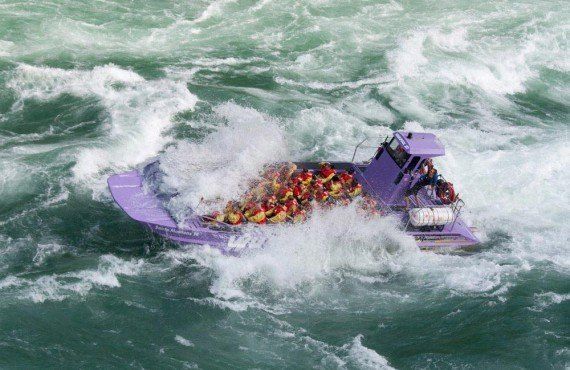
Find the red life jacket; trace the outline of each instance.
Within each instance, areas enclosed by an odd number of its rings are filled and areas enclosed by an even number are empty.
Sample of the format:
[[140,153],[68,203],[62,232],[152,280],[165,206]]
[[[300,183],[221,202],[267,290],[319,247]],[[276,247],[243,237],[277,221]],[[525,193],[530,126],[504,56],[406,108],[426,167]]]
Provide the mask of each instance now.
[[287,208],[287,213],[290,214],[296,210],[297,210],[298,206],[298,203],[296,199],[291,199],[285,203],[285,207]]
[[278,197],[280,201],[284,202],[293,195],[293,191],[288,187],[284,187],[282,188],[281,188],[278,194]]
[[276,206],[276,204],[274,203],[268,204],[270,203],[267,203],[263,205],[263,209],[267,217],[271,217],[273,213]]
[[303,185],[308,185],[313,177],[313,176],[312,172],[308,171],[306,172],[301,172],[298,177],[301,183],[305,184]]
[[321,180],[319,179],[317,179],[311,187],[311,191],[314,192],[318,191],[319,190],[323,189],[323,184]]
[[336,173],[336,172],[333,168],[327,167],[322,169],[321,169],[319,174],[321,178],[323,183],[325,183],[331,180],[332,178]]
[[297,198],[299,198],[304,191],[303,187],[301,185],[297,184],[293,189],[293,195]]
[[287,216],[287,207],[286,207],[282,205],[279,205],[275,207],[274,212],[274,216],[269,219],[271,222],[275,223],[279,222],[283,222],[286,220]]
[[327,191],[323,189],[324,190],[318,190],[315,195],[315,199],[321,202],[323,202],[327,200],[329,196],[329,195]]
[[302,203],[306,201],[310,198],[311,194],[309,190],[308,189],[304,189],[304,190],[300,195],[296,197],[298,201]]
[[265,213],[265,210],[261,207],[256,207],[255,209],[250,212],[250,216],[248,218],[249,221],[254,223],[261,224],[265,224],[267,220]]
[[339,176],[341,182],[345,185],[346,185],[351,183],[353,179],[353,175],[352,175],[347,172],[342,172]]

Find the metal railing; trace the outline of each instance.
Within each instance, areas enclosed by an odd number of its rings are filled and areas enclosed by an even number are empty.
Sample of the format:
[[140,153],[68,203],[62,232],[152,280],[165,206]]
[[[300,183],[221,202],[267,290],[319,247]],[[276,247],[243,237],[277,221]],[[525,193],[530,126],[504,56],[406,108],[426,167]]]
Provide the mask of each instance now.
[[372,139],[376,139],[380,140],[383,138],[379,136],[377,137],[367,137],[357,144],[354,150],[353,155],[351,159],[352,164],[353,163],[357,153],[361,148],[369,148],[367,149],[374,148],[378,148],[384,144],[382,143],[386,143],[388,139],[388,136],[385,137],[383,142],[379,143],[378,145],[368,146],[363,146],[364,143]]

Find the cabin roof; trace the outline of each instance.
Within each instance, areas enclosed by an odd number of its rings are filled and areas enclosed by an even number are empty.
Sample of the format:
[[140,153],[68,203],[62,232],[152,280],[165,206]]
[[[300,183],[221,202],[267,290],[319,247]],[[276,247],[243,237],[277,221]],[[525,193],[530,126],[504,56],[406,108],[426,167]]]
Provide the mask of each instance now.
[[[436,135],[429,133],[419,132],[398,131],[394,135],[407,152],[412,155],[419,155],[432,157],[445,155],[445,148]],[[411,139],[409,136],[411,133]]]

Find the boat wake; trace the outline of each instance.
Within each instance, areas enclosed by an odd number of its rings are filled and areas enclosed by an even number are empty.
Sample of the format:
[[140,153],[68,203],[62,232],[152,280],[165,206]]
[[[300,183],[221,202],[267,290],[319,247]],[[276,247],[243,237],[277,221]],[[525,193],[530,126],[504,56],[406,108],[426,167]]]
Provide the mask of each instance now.
[[[365,218],[355,205],[317,211],[305,223],[280,225],[270,228],[262,228],[264,246],[248,244],[248,249],[236,257],[221,254],[217,249],[192,245],[164,252],[164,256],[174,266],[181,264],[194,264],[213,272],[213,279],[209,284],[212,297],[204,298],[203,303],[239,311],[250,308],[259,308],[269,312],[280,313],[298,310],[300,306],[318,307],[334,302],[339,308],[354,301],[358,295],[363,302],[374,299],[388,290],[394,289],[388,298],[393,302],[405,300],[406,294],[399,294],[407,289],[441,290],[443,294],[453,293],[466,294],[499,295],[505,293],[501,288],[505,280],[516,273],[517,269],[510,265],[501,265],[482,253],[476,258],[421,252],[413,239],[397,228],[395,219],[387,218]],[[243,237],[250,241],[251,234]]]

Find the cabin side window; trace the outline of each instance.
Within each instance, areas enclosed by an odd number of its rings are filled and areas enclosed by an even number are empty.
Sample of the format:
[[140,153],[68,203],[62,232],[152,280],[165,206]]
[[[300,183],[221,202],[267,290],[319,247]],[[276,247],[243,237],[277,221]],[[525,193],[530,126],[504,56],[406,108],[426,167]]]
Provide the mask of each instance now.
[[398,167],[402,168],[405,163],[406,163],[410,156],[400,144],[396,138],[392,138],[392,139],[388,146],[386,147],[389,154],[398,166]]
[[410,162],[406,169],[406,171],[411,173],[414,170],[420,159],[420,157],[418,156],[414,156],[412,160]]

